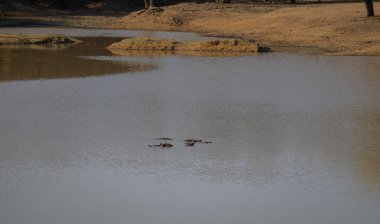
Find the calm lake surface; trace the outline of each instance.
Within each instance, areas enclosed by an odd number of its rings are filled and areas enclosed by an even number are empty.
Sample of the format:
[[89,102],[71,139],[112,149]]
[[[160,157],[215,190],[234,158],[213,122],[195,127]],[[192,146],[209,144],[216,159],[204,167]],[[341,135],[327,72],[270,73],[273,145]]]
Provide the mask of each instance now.
[[[331,57],[302,54],[280,54],[276,53],[237,57],[210,57],[175,55],[137,55],[117,56],[104,47],[126,36],[150,36],[169,37],[183,41],[205,39],[194,34],[182,33],[44,28],[1,28],[2,33],[61,33],[78,37],[83,43],[58,49],[39,47],[0,48],[0,223],[5,224],[151,224],[247,224],[251,223],[266,224],[378,224],[380,220],[380,57]],[[161,136],[174,139],[172,149],[148,148],[148,144],[159,144]],[[200,138],[213,144],[199,144],[192,148],[184,147],[185,138]]]

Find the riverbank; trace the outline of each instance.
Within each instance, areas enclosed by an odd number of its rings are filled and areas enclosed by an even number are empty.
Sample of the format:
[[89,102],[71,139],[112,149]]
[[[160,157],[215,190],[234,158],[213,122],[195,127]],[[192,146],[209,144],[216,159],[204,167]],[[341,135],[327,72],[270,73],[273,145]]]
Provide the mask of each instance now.
[[[103,15],[91,16],[66,15],[41,17],[34,15],[28,17],[24,15],[13,15],[15,19],[26,18],[47,22],[46,21],[66,26],[90,27],[120,29],[159,30],[164,31],[189,31],[218,36],[240,38],[246,40],[257,40],[261,45],[270,47],[276,51],[291,51],[301,48],[314,48],[325,54],[334,55],[375,55],[380,56],[380,16],[369,18],[365,16],[365,7],[363,3],[331,4],[281,5],[222,4],[205,3],[201,4],[191,3],[182,3],[153,10],[133,12],[123,16],[107,16]],[[375,12],[380,12],[380,3],[374,3]]]
[[79,43],[80,41],[74,38],[68,37],[63,35],[51,34],[39,34],[35,35],[29,34],[0,34],[0,45],[31,45],[52,44],[70,44]]

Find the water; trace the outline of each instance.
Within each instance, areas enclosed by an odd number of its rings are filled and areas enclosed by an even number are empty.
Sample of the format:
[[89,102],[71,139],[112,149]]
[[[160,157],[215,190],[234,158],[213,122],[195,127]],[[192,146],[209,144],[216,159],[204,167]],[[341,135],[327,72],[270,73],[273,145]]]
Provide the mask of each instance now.
[[[58,50],[21,48],[0,50],[0,221],[5,224],[130,223],[140,224],[153,223],[159,224],[190,223],[212,224],[281,223],[288,224],[321,223],[348,224],[367,223],[379,223],[380,195],[380,59],[376,57],[326,57],[302,54],[268,54],[238,57],[193,57],[177,55],[125,57],[114,55],[103,47],[120,39],[119,31],[64,30],[69,33],[79,34],[85,43]],[[149,148],[148,144],[158,144],[160,136],[173,138],[171,149]],[[186,148],[182,140],[188,138],[201,138],[213,144],[199,144],[192,148]],[[178,39],[193,39],[194,34],[174,33]],[[40,32],[35,27],[21,31]],[[171,34],[157,32],[152,35],[163,36]]]

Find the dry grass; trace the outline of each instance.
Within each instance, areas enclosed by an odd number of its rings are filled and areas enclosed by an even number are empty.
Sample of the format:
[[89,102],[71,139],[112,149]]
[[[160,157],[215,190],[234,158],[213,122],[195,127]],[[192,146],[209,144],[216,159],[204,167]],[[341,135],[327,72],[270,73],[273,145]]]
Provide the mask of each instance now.
[[127,50],[133,50],[164,51],[189,51],[228,52],[259,52],[259,47],[257,43],[250,42],[234,39],[222,39],[197,42],[181,42],[170,39],[150,38],[128,38],[113,44],[108,47],[108,49]]
[[49,34],[40,34],[36,35],[28,34],[30,35],[20,34],[0,34],[0,45],[28,45],[49,44],[63,44],[76,43],[80,42],[79,40],[69,37],[63,35]]
[[[328,4],[284,6],[225,5],[184,3],[157,10],[131,14],[117,21],[112,27],[122,29],[172,30],[177,31],[191,31],[207,33],[223,36],[231,36],[246,39],[253,39],[267,45],[308,46],[323,48],[334,54],[345,55],[380,55],[380,16],[369,18],[365,17],[365,7],[363,3],[338,4]],[[375,11],[380,13],[380,3],[375,3]]]

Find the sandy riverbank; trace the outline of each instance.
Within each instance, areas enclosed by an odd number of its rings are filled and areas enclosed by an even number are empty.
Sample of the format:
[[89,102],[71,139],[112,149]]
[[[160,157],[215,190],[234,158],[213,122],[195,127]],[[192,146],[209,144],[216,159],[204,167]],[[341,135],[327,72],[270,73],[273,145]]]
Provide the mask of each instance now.
[[[209,3],[200,4],[192,3],[184,3],[142,12],[133,12],[123,16],[64,16],[39,18],[35,16],[31,18],[51,21],[70,26],[91,27],[121,29],[164,30],[197,32],[220,36],[231,36],[245,39],[256,40],[262,45],[270,46],[275,49],[280,47],[311,47],[324,49],[323,53],[339,55],[380,55],[380,16],[369,18],[365,16],[365,8],[364,3],[295,5],[267,5],[227,4],[221,5]],[[375,3],[375,12],[380,12],[380,3]]]

